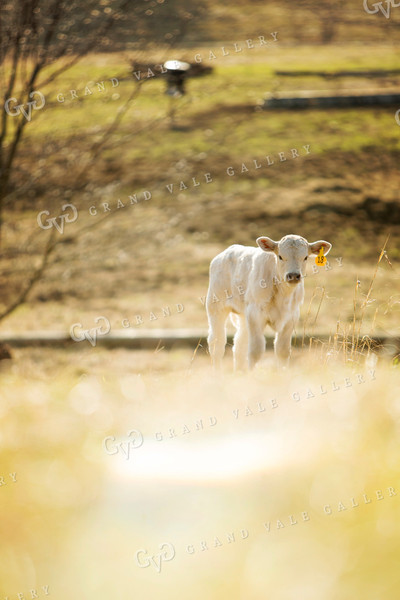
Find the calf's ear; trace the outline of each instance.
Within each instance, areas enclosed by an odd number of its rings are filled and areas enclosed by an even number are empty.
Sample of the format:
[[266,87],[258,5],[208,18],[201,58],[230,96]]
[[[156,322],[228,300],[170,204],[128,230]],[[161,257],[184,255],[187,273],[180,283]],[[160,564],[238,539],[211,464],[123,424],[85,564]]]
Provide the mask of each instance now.
[[314,254],[318,255],[322,247],[323,249],[324,256],[328,254],[332,246],[330,243],[324,240],[320,240],[315,242],[311,243],[308,244],[309,248],[309,254]]
[[262,236],[264,237],[259,237],[256,241],[259,247],[263,250],[267,252],[276,252],[279,243],[273,240],[268,237]]

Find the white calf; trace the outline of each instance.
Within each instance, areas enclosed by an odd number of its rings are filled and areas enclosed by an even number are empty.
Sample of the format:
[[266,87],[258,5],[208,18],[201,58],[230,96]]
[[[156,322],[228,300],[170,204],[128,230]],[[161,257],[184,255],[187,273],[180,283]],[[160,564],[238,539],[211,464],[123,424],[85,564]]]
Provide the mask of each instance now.
[[302,237],[295,235],[287,235],[277,242],[267,237],[261,237],[257,239],[258,248],[239,245],[232,245],[218,255],[211,261],[209,286],[206,303],[209,326],[208,345],[214,366],[220,367],[225,350],[226,340],[226,320],[229,313],[237,330],[234,339],[233,353],[235,369],[253,368],[265,349],[264,329],[267,324],[276,332],[274,347],[278,362],[282,366],[287,365],[290,357],[292,332],[299,317],[299,310],[304,298],[304,282],[306,261],[309,255],[317,255],[322,247],[325,255],[330,251],[331,244],[323,240],[310,243]]

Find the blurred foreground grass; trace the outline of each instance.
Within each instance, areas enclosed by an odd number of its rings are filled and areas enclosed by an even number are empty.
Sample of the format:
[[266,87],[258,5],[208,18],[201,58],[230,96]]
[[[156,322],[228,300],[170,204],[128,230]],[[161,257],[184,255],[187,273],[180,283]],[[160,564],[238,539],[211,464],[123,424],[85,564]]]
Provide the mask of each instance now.
[[[1,528],[0,575],[2,597],[29,596],[29,590],[49,585],[50,594],[59,600],[75,597],[94,599],[138,597],[145,598],[276,600],[340,600],[354,598],[397,600],[400,575],[397,564],[400,550],[400,469],[398,447],[400,407],[398,369],[383,360],[351,368],[334,359],[323,367],[318,354],[297,352],[290,374],[275,372],[270,354],[252,375],[232,374],[229,356],[221,376],[213,376],[206,356],[185,351],[155,352],[104,351],[99,348],[72,351],[18,350],[15,363],[3,362],[0,374],[1,399],[0,420],[2,456],[0,474],[6,483],[0,486]],[[145,566],[145,557],[155,555],[166,542],[174,547],[175,557],[156,568],[157,561],[141,568],[135,557]]]

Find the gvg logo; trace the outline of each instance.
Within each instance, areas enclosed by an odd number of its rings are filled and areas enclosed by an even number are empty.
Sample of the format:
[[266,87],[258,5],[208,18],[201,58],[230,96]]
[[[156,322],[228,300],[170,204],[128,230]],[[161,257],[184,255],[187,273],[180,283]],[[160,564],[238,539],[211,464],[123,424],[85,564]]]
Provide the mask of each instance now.
[[400,109],[398,109],[395,114],[395,119],[398,125],[400,126]]
[[[37,216],[37,222],[40,228],[45,229],[49,229],[54,226],[61,235],[64,231],[64,223],[71,223],[76,221],[78,217],[78,212],[76,208],[73,204],[66,204],[62,206],[62,211],[70,210],[72,212],[67,212],[66,214],[62,214],[57,217],[48,218],[43,223],[43,215],[49,216],[49,211],[45,210],[40,212]],[[60,223],[57,222],[59,219]]]
[[132,430],[128,432],[127,437],[128,439],[123,440],[116,443],[116,439],[114,436],[110,436],[106,437],[103,441],[103,445],[105,452],[109,455],[114,455],[119,453],[119,451],[124,454],[127,460],[129,460],[131,450],[135,450],[143,445],[143,436],[141,432],[137,430]]
[[162,563],[170,561],[175,557],[175,548],[170,542],[166,542],[159,545],[160,552],[150,556],[145,548],[137,551],[135,555],[137,565],[141,568],[146,568],[152,565],[158,573],[161,573]]
[[[18,101],[15,97],[7,99],[4,106],[6,111],[9,116],[15,117],[21,114],[28,120],[26,121],[31,121],[32,115],[32,110],[41,110],[45,105],[45,98],[43,94],[39,91],[33,91],[29,94],[29,98],[37,97],[37,99],[31,100],[26,103],[27,109],[26,111],[23,104],[18,104],[17,105]],[[37,100],[39,100],[41,104],[37,105]],[[13,102],[13,106],[9,107]]]
[[[107,318],[103,316],[99,316],[93,321],[97,324],[102,321],[102,325],[88,329],[84,330],[81,323],[74,323],[70,328],[70,336],[74,341],[79,342],[86,340],[94,347],[96,346],[98,336],[102,336],[106,335],[110,332],[111,328],[110,322]],[[74,331],[78,328],[82,329],[78,334]]]
[[369,4],[369,0],[363,0],[363,6],[365,11],[369,14],[375,14],[381,11],[385,18],[389,19],[391,12],[391,8],[395,8],[400,7],[400,0],[396,4],[395,0],[385,0],[386,8],[383,7],[384,2],[382,1],[376,2],[372,4],[373,9],[370,8]]

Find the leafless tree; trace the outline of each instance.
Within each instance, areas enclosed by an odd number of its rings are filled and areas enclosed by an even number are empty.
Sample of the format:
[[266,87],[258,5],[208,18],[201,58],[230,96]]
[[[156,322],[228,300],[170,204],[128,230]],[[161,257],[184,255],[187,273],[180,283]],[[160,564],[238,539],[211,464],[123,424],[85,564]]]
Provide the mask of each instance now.
[[[19,105],[27,105],[34,98],[33,94],[39,83],[41,89],[79,61],[91,50],[108,46],[110,42],[108,35],[118,22],[124,18],[129,0],[86,0],[84,10],[76,0],[0,0],[0,88],[2,92],[2,107],[0,119],[0,237],[3,220],[3,211],[5,200],[9,192],[10,178],[17,153],[28,119],[21,111],[18,116],[13,105],[13,114],[6,110],[7,100],[15,97]],[[56,63],[57,67],[48,74],[48,68]]]
[[[16,184],[12,182],[12,174],[25,129],[30,119],[28,114],[35,106],[34,102],[37,98],[37,88],[42,89],[79,61],[89,52],[95,48],[106,49],[111,43],[109,35],[113,29],[126,18],[126,12],[129,0],[86,0],[83,8],[80,2],[73,0],[0,0],[0,91],[2,98],[0,120],[0,247],[2,247],[2,237],[4,209]],[[25,300],[30,290],[42,276],[56,243],[52,234],[44,247],[41,261],[17,296],[0,314],[0,319],[5,317]]]
[[[169,8],[154,0],[65,0],[0,0],[0,118],[0,248],[5,251],[2,234],[5,207],[11,205],[17,193],[28,182],[19,180],[18,158],[25,129],[29,122],[27,115],[40,102],[38,90],[42,91],[90,52],[120,49],[126,46],[133,48],[156,41],[154,33],[154,21],[148,19],[162,9],[165,14],[159,15],[157,33],[165,44],[173,45],[185,34],[189,23],[198,9],[194,3],[192,13],[187,7],[184,0],[171,0]],[[77,169],[70,186],[69,193],[82,188],[82,175],[104,148],[119,124],[130,104],[141,89],[141,82],[132,82],[133,91],[112,122],[85,152],[89,159]],[[44,245],[40,262],[32,271],[29,279],[0,313],[0,320],[7,316],[25,300],[33,287],[43,276],[51,254],[58,244],[71,241],[71,237],[57,238],[52,230]]]

